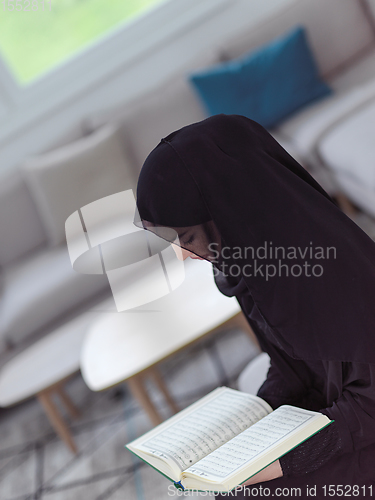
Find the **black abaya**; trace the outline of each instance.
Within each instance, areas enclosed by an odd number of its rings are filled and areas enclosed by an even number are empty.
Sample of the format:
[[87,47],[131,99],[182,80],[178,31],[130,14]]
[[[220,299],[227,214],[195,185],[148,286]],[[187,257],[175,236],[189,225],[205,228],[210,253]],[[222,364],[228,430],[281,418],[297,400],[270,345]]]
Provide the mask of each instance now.
[[[375,243],[339,209],[322,188],[272,137],[263,127],[244,117],[219,115],[184,128],[169,135],[149,154],[140,174],[137,191],[137,204],[140,216],[135,223],[195,254],[212,262],[217,285],[222,292],[236,296],[264,351],[269,353],[272,363],[267,379],[258,393],[274,407],[287,403],[320,411],[336,421],[280,460],[285,472],[285,477],[263,484],[292,486],[304,483],[315,485],[364,485],[374,480],[375,438]],[[316,253],[309,258],[312,265],[324,264],[322,274],[293,276],[282,272],[266,278],[262,272],[250,275],[244,270],[256,268],[256,257],[243,251],[249,247],[257,251],[266,247],[309,249],[312,245],[323,249],[334,248],[334,254],[322,261]],[[275,255],[268,254],[262,258],[262,265],[278,265]],[[305,257],[297,253],[295,264],[302,266]],[[211,252],[213,242],[220,249],[219,256]]]

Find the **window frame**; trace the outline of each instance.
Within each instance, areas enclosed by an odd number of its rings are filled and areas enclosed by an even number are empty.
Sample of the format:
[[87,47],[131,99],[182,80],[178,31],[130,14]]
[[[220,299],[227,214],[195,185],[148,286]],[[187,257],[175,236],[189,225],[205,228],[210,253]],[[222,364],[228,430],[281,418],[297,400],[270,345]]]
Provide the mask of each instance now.
[[[124,72],[143,57],[148,57],[164,45],[192,27],[204,22],[209,16],[226,8],[235,0],[163,0],[133,19],[99,37],[90,44],[27,85],[23,85],[18,82],[3,58],[0,57],[0,138],[1,142],[21,128],[68,102],[93,89],[120,72]],[[133,47],[131,53],[122,49],[127,46]],[[18,116],[17,110],[22,110],[22,116]]]

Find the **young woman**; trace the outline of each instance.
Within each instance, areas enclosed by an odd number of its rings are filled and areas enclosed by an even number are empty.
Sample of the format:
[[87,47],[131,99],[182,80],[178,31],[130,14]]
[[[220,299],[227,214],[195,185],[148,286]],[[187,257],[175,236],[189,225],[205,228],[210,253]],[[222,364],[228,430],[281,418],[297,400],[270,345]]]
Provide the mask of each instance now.
[[[236,297],[263,350],[270,355],[271,365],[268,375],[258,394],[275,409],[282,404],[290,404],[324,413],[334,422],[249,480],[252,496],[261,495],[261,488],[270,488],[270,495],[291,496],[287,488],[300,487],[299,498],[338,496],[343,495],[370,498],[375,492],[375,243],[336,206],[326,192],[260,125],[242,116],[217,115],[177,131],[164,138],[147,158],[140,174],[137,191],[137,203],[140,219],[136,223],[170,241],[181,257],[201,258],[212,262],[215,281],[221,293]],[[236,497],[249,495],[236,491]],[[286,488],[282,495],[277,488]]]

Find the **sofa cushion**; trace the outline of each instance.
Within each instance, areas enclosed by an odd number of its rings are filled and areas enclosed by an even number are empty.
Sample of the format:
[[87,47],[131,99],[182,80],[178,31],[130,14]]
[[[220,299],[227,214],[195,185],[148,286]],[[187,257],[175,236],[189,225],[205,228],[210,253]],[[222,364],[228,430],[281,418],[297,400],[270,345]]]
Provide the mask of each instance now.
[[375,95],[372,102],[358,109],[337,125],[320,141],[319,148],[319,152],[325,164],[334,170],[340,172],[345,172],[347,176],[352,177],[352,179],[375,192],[375,142],[374,138],[375,124]]
[[343,66],[349,64],[375,41],[374,33],[361,0],[351,0],[347,1],[337,0],[292,0],[285,3],[262,22],[248,28],[245,32],[237,34],[233,39],[223,44],[222,51],[225,58],[230,59],[238,57],[252,49],[265,43],[280,35],[297,24],[305,26],[314,53],[321,73],[325,78],[331,76],[341,70]]
[[79,121],[69,125],[68,127],[55,131],[56,127],[52,130],[54,137],[43,149],[43,153],[49,152],[61,147],[65,146],[73,142],[78,140],[87,135],[85,130],[84,125],[80,119]]
[[136,180],[132,165],[124,150],[120,134],[115,127],[108,125],[94,133],[70,144],[26,161],[23,166],[27,181],[45,228],[50,245],[58,245],[65,241],[65,221],[71,214],[82,206],[117,192],[135,187]]
[[76,273],[72,268],[66,246],[36,252],[30,257],[7,269],[4,274],[4,288],[0,308],[0,337],[12,343],[18,343],[31,334],[44,327],[51,322],[60,318],[65,314],[101,292],[110,291],[107,277],[103,275],[83,275]]
[[319,163],[316,148],[320,140],[330,129],[343,120],[360,106],[369,101],[375,96],[375,51],[372,50],[355,64],[334,79],[329,80],[329,84],[334,90],[334,94],[325,99],[305,108],[289,119],[276,129],[275,133],[285,137],[308,163],[313,164]]
[[132,102],[122,102],[115,106],[94,114],[87,119],[87,127],[93,130],[109,122],[113,122],[121,126],[123,141],[127,143],[127,148],[131,155],[138,172],[144,161],[153,148],[160,142],[161,138],[184,126],[201,120],[207,117],[207,113],[187,79],[187,75],[192,71],[207,67],[217,63],[219,59],[218,52],[214,51],[209,51],[200,56],[193,61],[186,61],[184,67],[158,87]]
[[0,267],[5,267],[16,261],[35,249],[42,246],[46,243],[46,238],[43,226],[38,215],[36,207],[23,177],[19,171],[3,178],[0,183]]
[[323,97],[331,93],[331,89],[320,79],[314,59],[303,27],[298,27],[241,58],[209,68],[201,72],[191,75],[190,79],[206,106],[208,111],[212,115],[223,113],[244,115],[256,121],[267,128],[273,127],[286,117],[313,100]]

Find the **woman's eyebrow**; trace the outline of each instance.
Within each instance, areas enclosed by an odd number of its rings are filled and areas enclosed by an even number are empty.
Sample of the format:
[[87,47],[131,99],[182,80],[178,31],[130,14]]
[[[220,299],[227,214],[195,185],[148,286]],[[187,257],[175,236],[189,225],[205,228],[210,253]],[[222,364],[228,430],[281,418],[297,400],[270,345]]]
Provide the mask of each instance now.
[[180,234],[178,234],[179,239],[180,238],[184,236],[184,235],[188,233],[188,230]]

